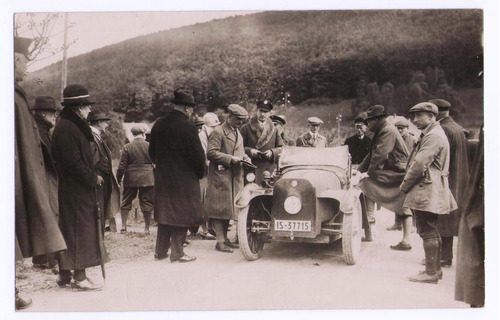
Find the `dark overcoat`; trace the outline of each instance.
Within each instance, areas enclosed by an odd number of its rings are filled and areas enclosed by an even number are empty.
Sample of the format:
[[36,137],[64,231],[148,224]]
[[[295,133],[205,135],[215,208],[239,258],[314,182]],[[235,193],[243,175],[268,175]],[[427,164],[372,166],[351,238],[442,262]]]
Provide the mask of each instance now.
[[282,151],[283,142],[281,136],[278,131],[274,126],[273,122],[268,118],[265,123],[263,129],[258,125],[258,121],[256,115],[250,119],[249,123],[245,124],[240,130],[241,134],[243,138],[243,142],[246,154],[251,158],[251,149],[256,149],[262,152],[269,150],[272,150],[272,159],[253,158],[252,161],[257,167],[255,172],[256,178],[255,182],[259,185],[262,180],[263,172],[267,171],[271,173],[275,170],[277,161]]
[[117,173],[117,179],[119,184],[123,180],[123,187],[149,187],[154,186],[154,168],[148,152],[149,147],[149,143],[142,138],[134,138],[134,140],[123,147],[123,149]]
[[56,252],[66,249],[66,244],[57,224],[53,207],[50,202],[50,198],[48,194],[48,182],[40,137],[36,123],[30,111],[24,90],[16,84],[15,89],[15,219],[16,241],[16,260],[24,258]]
[[457,255],[455,291],[455,299],[466,303],[480,306],[484,304],[485,296],[485,272],[484,268],[485,254],[484,215],[484,156],[483,129],[481,128],[478,147],[476,150],[474,160],[471,166],[471,172],[467,187],[465,191],[465,198],[461,203],[463,204],[461,220],[459,229]]
[[48,182],[48,188],[47,188],[49,200],[53,213],[58,221],[59,212],[58,193],[58,180],[57,173],[51,152],[51,145],[52,147],[51,138],[51,134],[49,130],[52,128],[52,124],[49,123],[39,115],[35,113],[34,118],[38,127],[41,140],[42,150],[44,161]]
[[97,223],[95,208],[95,189],[97,178],[93,162],[93,155],[91,147],[93,136],[90,128],[85,121],[66,106],[60,113],[60,120],[53,131],[52,140],[52,153],[59,176],[59,205],[60,209],[59,224],[69,250],[63,254],[60,263],[62,270],[77,270],[99,265],[100,259],[98,240]]
[[437,224],[440,235],[446,237],[457,236],[461,214],[462,214],[463,201],[465,194],[464,192],[466,188],[469,175],[469,168],[467,152],[467,143],[463,127],[459,125],[450,117],[445,117],[439,121],[449,142],[450,148],[449,181],[449,187],[457,203],[458,208],[447,215],[439,216]]
[[243,139],[238,129],[234,130],[226,123],[214,129],[209,137],[207,151],[207,156],[210,161],[208,173],[208,184],[204,206],[205,215],[209,218],[222,219],[237,219],[234,212],[234,200],[239,191],[243,188],[244,182],[243,178],[244,171],[241,163],[235,164],[231,164],[231,157],[236,156],[243,159],[250,160],[245,153],[243,143]]
[[351,158],[352,164],[359,165],[363,160],[369,152],[371,144],[371,139],[365,134],[361,140],[356,134],[346,139],[344,145],[348,145],[349,153],[351,154]]
[[193,227],[202,224],[202,211],[200,187],[199,180],[204,176],[205,155],[200,142],[196,128],[186,115],[174,109],[170,114],[159,119],[152,128],[149,150],[150,159],[155,163],[155,207],[154,212],[155,220],[160,224],[181,227]]
[[403,209],[404,195],[399,189],[399,185],[402,181],[404,177],[408,156],[408,152],[404,142],[401,136],[395,127],[384,118],[372,129],[374,133],[369,153],[358,167],[358,171],[363,172],[367,172],[369,177],[361,181],[359,187],[367,197],[384,207],[394,212],[401,213]]

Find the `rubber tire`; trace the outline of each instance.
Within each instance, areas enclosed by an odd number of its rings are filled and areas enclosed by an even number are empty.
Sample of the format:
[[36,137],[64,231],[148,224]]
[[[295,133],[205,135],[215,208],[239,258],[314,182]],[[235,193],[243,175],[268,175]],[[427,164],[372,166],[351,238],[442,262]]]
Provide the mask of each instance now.
[[262,246],[256,253],[251,249],[249,240],[248,235],[249,237],[247,226],[247,222],[250,205],[243,208],[238,208],[239,212],[238,213],[238,223],[237,227],[238,237],[241,251],[244,257],[249,261],[254,261],[260,258],[261,254],[264,244]]
[[360,252],[362,235],[362,219],[361,215],[362,209],[361,204],[358,199],[354,211],[350,214],[343,214],[342,235],[342,246],[343,250],[344,260],[347,265],[355,265],[359,256]]

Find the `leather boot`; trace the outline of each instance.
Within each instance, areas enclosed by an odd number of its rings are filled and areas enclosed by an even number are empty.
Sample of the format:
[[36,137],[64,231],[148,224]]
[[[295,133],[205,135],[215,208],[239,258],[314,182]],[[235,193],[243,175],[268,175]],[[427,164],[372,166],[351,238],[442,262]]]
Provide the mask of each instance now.
[[128,217],[130,210],[122,209],[121,210],[121,216],[122,224],[121,231],[122,233],[127,232],[127,223]]
[[149,226],[150,227],[152,213],[150,212],[143,212],[144,221],[145,225],[145,230],[144,228],[145,233],[149,234],[150,232]]
[[420,273],[416,276],[407,278],[409,281],[423,283],[438,283],[439,276],[437,268],[438,261],[438,257],[439,245],[438,241],[433,234],[429,236],[421,234],[423,240],[423,244],[425,253],[426,267],[425,271]]
[[362,241],[368,242],[372,242],[373,240],[373,233],[374,223],[369,223],[366,229],[365,230],[365,237],[362,238]]

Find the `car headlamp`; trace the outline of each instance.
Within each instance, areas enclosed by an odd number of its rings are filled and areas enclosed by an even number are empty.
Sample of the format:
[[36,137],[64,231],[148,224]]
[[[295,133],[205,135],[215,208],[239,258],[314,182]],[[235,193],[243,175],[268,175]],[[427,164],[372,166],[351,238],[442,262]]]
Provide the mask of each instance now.
[[254,173],[248,173],[246,176],[246,180],[250,183],[254,182],[256,177]]
[[284,208],[287,213],[292,214],[296,214],[300,211],[302,207],[302,203],[300,199],[296,196],[288,196],[284,202]]

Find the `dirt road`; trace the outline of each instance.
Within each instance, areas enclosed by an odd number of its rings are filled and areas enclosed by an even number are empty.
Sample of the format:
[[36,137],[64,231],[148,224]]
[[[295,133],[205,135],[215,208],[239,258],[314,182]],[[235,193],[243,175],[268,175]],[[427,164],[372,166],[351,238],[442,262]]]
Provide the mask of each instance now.
[[[152,254],[130,261],[113,261],[107,264],[107,277],[104,290],[99,292],[73,292],[69,289],[57,288],[32,295],[33,305],[25,311],[140,311],[167,310],[234,310],[335,309],[424,308],[468,308],[465,304],[454,300],[455,266],[444,270],[444,278],[437,285],[410,283],[406,278],[425,268],[419,264],[424,255],[421,241],[416,233],[411,234],[413,249],[407,253],[390,250],[388,245],[397,243],[401,237],[401,232],[384,230],[392,223],[393,214],[383,210],[377,213],[377,236],[374,242],[362,244],[360,260],[355,266],[346,266],[343,261],[340,242],[332,245],[275,243],[266,245],[263,258],[253,262],[246,261],[238,250],[231,254],[214,251],[215,241],[195,240],[185,250],[187,254],[197,256],[197,261],[185,264],[172,263],[168,260],[154,261]],[[103,283],[99,268],[91,268],[87,274],[96,282]]]

